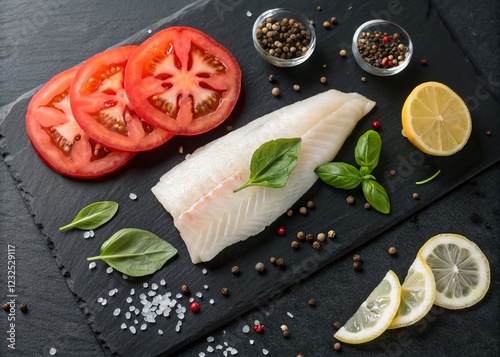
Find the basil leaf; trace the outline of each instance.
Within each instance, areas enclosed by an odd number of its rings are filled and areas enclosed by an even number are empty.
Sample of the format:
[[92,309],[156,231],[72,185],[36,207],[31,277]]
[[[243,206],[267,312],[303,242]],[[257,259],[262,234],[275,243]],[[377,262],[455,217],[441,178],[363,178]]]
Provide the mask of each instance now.
[[170,244],[149,231],[133,228],[126,228],[120,230],[114,234],[102,245],[100,255],[87,258],[88,261],[102,259],[110,266],[121,273],[131,276],[138,277],[151,274],[162,268],[163,265],[171,258],[177,254],[177,249]]
[[93,203],[83,208],[76,216],[71,223],[66,225],[59,228],[59,230],[64,230],[70,228],[75,228],[83,230],[88,230],[95,229],[99,227],[109,221],[116,213],[118,209],[118,203],[111,201],[102,201]]
[[378,164],[380,154],[382,145],[382,140],[378,132],[373,130],[369,130],[362,135],[359,139],[355,148],[355,159],[357,164],[362,167],[366,167],[367,173],[366,171],[365,175],[371,172]]
[[287,138],[268,141],[260,146],[254,153],[251,160],[250,169],[250,177],[248,182],[234,191],[237,192],[249,186],[262,186],[274,188],[279,188],[285,186],[289,176],[297,163],[297,159],[301,144],[301,138]]
[[372,207],[378,211],[387,215],[390,211],[390,203],[387,192],[378,182],[372,179],[366,179],[362,181],[362,190],[365,198]]
[[347,189],[352,189],[356,187],[361,183],[362,179],[360,172],[353,166],[349,164],[340,162],[332,162],[330,163],[324,164],[315,169],[315,173],[318,175],[321,180],[330,185],[336,188]]

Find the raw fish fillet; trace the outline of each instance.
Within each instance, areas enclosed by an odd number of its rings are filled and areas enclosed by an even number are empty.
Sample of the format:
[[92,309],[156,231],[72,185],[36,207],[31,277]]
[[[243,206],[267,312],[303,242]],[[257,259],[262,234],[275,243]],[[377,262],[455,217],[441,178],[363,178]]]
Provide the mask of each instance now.
[[[187,247],[193,263],[209,261],[226,247],[255,235],[263,230],[287,210],[314,184],[318,177],[314,172],[315,168],[333,159],[359,120],[375,106],[374,102],[356,93],[346,93],[330,90],[282,108],[259,118],[198,149],[184,161],[162,176],[152,191],[159,201],[174,219],[174,223]],[[255,150],[268,140],[301,137],[302,142],[296,166],[283,188],[249,187],[237,192],[232,192],[249,180],[251,158]]]

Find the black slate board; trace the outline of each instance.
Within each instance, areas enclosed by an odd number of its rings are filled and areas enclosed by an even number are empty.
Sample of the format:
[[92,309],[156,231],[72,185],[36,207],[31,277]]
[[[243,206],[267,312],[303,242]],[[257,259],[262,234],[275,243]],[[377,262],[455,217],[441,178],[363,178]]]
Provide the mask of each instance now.
[[[498,104],[476,77],[473,68],[453,41],[433,9],[424,2],[412,2],[392,11],[367,2],[363,5],[325,4],[321,13],[308,4],[295,7],[320,24],[326,14],[335,14],[341,23],[328,31],[317,25],[318,44],[316,52],[307,63],[292,69],[277,69],[262,61],[252,49],[250,30],[256,15],[269,8],[287,4],[283,2],[254,2],[250,5],[200,1],[196,6],[151,27],[152,31],[170,25],[189,25],[203,30],[223,44],[235,55],[243,70],[243,92],[238,108],[227,124],[238,127],[262,114],[330,88],[359,92],[377,101],[377,108],[357,127],[336,159],[353,163],[352,153],[357,137],[370,128],[371,119],[382,121],[381,133],[384,143],[381,162],[375,174],[389,192],[393,207],[391,215],[383,216],[373,211],[365,211],[360,203],[350,208],[344,202],[345,192],[331,189],[322,184],[315,185],[298,205],[312,198],[318,207],[306,217],[281,218],[260,235],[228,249],[210,263],[196,266],[191,265],[185,248],[168,215],[155,200],[149,190],[164,172],[184,158],[176,152],[179,145],[187,152],[225,133],[223,126],[195,141],[177,137],[158,150],[142,154],[126,169],[113,177],[93,182],[82,182],[61,177],[44,166],[35,155],[23,130],[23,121],[28,99],[21,99],[12,109],[1,128],[3,151],[14,175],[18,180],[37,223],[54,253],[69,286],[78,297],[91,325],[103,343],[111,352],[123,355],[147,355],[168,354],[227,321],[269,299],[278,298],[286,288],[412,214],[499,159],[499,141],[484,135],[487,129],[499,132]],[[471,110],[474,122],[474,132],[466,149],[450,158],[434,158],[423,155],[400,136],[399,111],[406,96],[414,86],[426,80],[442,81],[452,87],[465,99]],[[102,242],[115,231],[126,226],[148,229],[165,238],[179,249],[179,256],[154,275],[146,279],[124,280],[119,273],[105,274],[105,264],[99,264],[96,270],[89,270],[85,257],[96,254]],[[378,15],[400,22],[412,36],[416,50],[414,59],[405,72],[393,78],[378,78],[367,75],[358,68],[352,57],[340,58],[338,50],[350,47],[350,41],[356,26]],[[178,293],[180,284],[188,284],[193,292],[203,292],[202,312],[194,317],[188,313],[180,334],[174,332],[176,318],[162,320],[133,336],[120,328],[131,287],[136,289],[136,296],[151,289],[142,287],[143,282],[158,283],[163,277],[168,284],[157,291]],[[121,206],[119,215],[109,224],[96,231],[96,238],[84,240],[80,231],[61,233],[56,228],[71,219],[81,206],[102,199],[116,200]],[[338,237],[317,252],[305,247],[296,252],[289,248],[290,239],[298,229],[314,233],[331,229],[338,231]],[[287,268],[282,270],[269,266],[266,275],[258,276],[252,268],[257,261],[266,261],[270,254],[285,257]],[[419,187],[420,201],[411,199],[415,181],[428,177],[438,169],[444,172],[431,184]],[[280,98],[271,97],[267,75],[274,73],[283,92]],[[149,35],[146,29],[124,43],[138,43]],[[275,229],[283,224],[290,233],[286,238],[275,235]],[[232,276],[228,269],[237,263],[244,272],[238,277]],[[224,285],[233,293],[226,299],[219,294]],[[417,61],[422,57],[428,58],[430,66],[423,69]],[[120,317],[112,317],[115,306],[123,308]],[[248,37],[227,29],[247,29]],[[354,190],[356,202],[363,202],[361,192]],[[296,82],[302,86],[297,94],[290,87]],[[138,195],[136,202],[127,198],[130,191]],[[328,77],[327,85],[319,84],[322,74]],[[107,298],[106,307],[97,302],[98,297]],[[391,168],[398,172],[394,178],[387,173]],[[109,297],[109,291],[118,287],[118,293]],[[368,78],[367,84],[358,80],[364,75]],[[157,334],[159,328],[165,331],[163,337]],[[252,17],[245,16],[248,10],[254,13]],[[203,268],[209,269],[206,275],[201,272]]]

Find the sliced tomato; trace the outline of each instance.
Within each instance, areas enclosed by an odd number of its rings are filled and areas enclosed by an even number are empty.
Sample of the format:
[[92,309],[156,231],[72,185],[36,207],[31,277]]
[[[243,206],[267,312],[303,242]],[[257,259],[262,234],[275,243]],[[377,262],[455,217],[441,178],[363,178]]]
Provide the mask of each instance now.
[[236,60],[226,48],[201,31],[187,27],[170,27],[158,32],[141,44],[138,50],[132,54],[125,71],[125,88],[133,108],[146,121],[152,125],[178,135],[195,135],[208,131],[222,123],[231,113],[239,97],[241,86],[241,70]]
[[99,177],[112,173],[125,165],[134,157],[134,153],[118,151],[112,151],[92,140],[75,121],[71,111],[69,93],[71,82],[79,68],[75,67],[58,74],[48,82],[34,95],[29,104],[26,116],[26,126],[28,136],[38,154],[45,163],[54,170],[66,176],[87,179]]
[[97,142],[107,147],[119,150],[136,152],[152,149],[164,143],[173,136],[167,132],[154,127],[141,119],[131,107],[123,86],[124,74],[128,59],[138,46],[125,46],[102,52],[85,61],[76,74],[70,89],[70,101],[73,114],[77,122],[88,135]]

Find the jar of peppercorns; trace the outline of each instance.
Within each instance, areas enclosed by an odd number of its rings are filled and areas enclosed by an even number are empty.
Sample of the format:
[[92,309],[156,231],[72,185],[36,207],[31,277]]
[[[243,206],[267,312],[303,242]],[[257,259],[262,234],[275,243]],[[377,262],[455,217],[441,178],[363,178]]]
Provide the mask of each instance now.
[[300,13],[293,10],[281,8],[276,8],[265,11],[257,18],[252,29],[252,35],[254,46],[260,56],[273,65],[280,67],[291,67],[302,63],[308,59],[314,51],[316,44],[316,35],[313,27],[308,18]]
[[367,72],[379,76],[390,76],[401,72],[409,63],[413,53],[413,45],[410,37],[406,31],[400,26],[390,21],[377,19],[369,21],[361,25],[354,34],[352,42],[352,50],[354,58],[361,68]]

